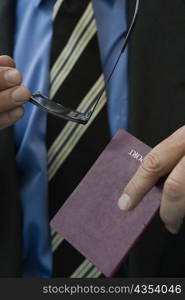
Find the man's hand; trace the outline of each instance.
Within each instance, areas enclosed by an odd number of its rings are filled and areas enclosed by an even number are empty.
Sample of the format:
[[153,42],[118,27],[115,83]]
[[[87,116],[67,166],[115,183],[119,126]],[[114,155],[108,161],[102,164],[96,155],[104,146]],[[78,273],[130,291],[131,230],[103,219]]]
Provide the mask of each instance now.
[[125,188],[118,202],[118,206],[123,210],[130,210],[138,205],[146,194],[158,181],[163,176],[168,175],[164,185],[160,211],[160,215],[166,227],[170,232],[175,234],[179,231],[185,216],[185,125],[158,145],[146,156],[143,162],[133,177]]
[[0,57],[0,129],[6,128],[14,123],[22,117],[24,113],[23,109],[22,104],[28,101],[30,97],[30,93],[28,89],[21,85],[22,77],[19,71],[15,69],[15,62],[9,57],[4,55]]

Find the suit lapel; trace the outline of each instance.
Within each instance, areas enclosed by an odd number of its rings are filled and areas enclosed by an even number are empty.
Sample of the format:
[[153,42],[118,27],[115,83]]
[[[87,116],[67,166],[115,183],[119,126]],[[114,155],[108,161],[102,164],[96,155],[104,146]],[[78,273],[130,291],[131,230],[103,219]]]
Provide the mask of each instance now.
[[[13,132],[12,128],[8,128],[8,129],[0,131],[0,203],[0,277],[16,277],[21,276],[21,214],[20,203],[18,193],[18,186],[15,159],[15,152],[13,140]],[[0,54],[4,54],[12,56],[13,50],[13,46],[15,22],[15,0],[1,0],[0,11],[0,20],[1,24],[0,33]]]

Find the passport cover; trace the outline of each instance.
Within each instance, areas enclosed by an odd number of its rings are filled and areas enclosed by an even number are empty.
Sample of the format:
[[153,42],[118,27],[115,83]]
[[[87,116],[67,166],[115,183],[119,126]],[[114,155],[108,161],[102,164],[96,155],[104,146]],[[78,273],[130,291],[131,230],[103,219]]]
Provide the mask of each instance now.
[[105,276],[109,277],[113,276],[137,240],[156,213],[160,205],[161,193],[161,186],[156,186],[147,194],[143,200],[133,211],[127,212],[121,211],[118,207],[117,202],[124,188],[136,171],[145,155],[150,151],[150,148],[124,130],[120,130],[104,150],[95,163],[81,182],[58,212],[51,222],[51,226],[99,269]]

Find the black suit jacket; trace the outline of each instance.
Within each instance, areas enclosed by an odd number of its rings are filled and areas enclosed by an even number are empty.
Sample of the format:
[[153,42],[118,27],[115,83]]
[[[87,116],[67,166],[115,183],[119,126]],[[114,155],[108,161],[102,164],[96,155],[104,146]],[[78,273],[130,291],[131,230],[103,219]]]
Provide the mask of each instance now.
[[[130,92],[129,123],[130,131],[152,147],[184,123],[185,115],[185,12],[185,0],[142,0],[140,12],[130,45],[129,68],[129,86]],[[21,252],[22,245],[21,236],[21,213],[19,197],[19,185],[15,162],[15,151],[12,128],[0,131],[0,277],[17,277],[21,276],[22,257]],[[130,255],[129,276],[185,276],[185,232],[184,228],[176,238],[166,231],[158,215],[148,228],[133,250]],[[15,0],[0,0],[0,53],[12,55],[15,23]]]
[[[149,145],[153,147],[172,133],[178,128],[185,124],[185,0],[141,0],[140,9],[136,27],[133,33],[130,45],[129,74],[129,89],[130,93],[129,104],[129,128],[130,132]],[[180,276],[185,277],[185,226],[183,226],[180,233],[176,236],[168,233],[165,229],[158,214],[130,254],[129,272],[130,276],[149,276],[176,277]]]
[[[0,277],[16,277],[21,276],[22,257],[21,252],[22,245],[21,238],[21,216],[20,203],[18,193],[18,179],[15,162],[15,153],[12,128],[8,128],[8,129],[0,131]],[[15,23],[15,0],[1,0],[0,3],[0,53],[5,54],[12,55]]]

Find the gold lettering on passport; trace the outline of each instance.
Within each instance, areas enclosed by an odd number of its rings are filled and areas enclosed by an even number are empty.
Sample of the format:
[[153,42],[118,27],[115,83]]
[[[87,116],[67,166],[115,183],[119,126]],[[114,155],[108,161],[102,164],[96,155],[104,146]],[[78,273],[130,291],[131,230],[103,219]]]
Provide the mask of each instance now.
[[137,150],[131,149],[128,153],[129,155],[138,161],[142,163],[143,161],[143,156],[136,151]]

